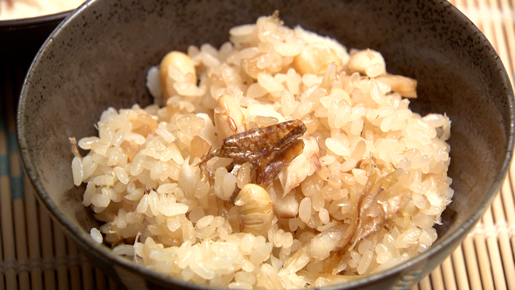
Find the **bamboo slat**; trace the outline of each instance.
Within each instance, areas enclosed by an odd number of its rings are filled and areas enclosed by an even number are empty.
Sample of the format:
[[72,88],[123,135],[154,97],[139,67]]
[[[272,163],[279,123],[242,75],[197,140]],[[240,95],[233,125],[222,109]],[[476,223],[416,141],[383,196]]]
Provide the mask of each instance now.
[[[9,290],[13,290],[18,289],[17,274],[14,265],[16,262],[13,218],[10,177],[9,176],[10,172],[8,143],[8,132],[6,124],[6,120],[2,120],[2,127],[0,133],[0,153],[3,171],[0,175],[0,210],[2,238],[3,258],[5,280],[6,284],[4,289]],[[12,82],[12,75],[9,73],[4,75],[3,94],[8,96],[13,93]],[[8,104],[4,103],[5,99],[1,97],[0,106],[0,110],[2,116],[6,116],[7,109],[4,107]]]
[[31,289],[35,290],[39,290],[43,289],[42,271],[41,264],[41,255],[39,235],[38,208],[34,190],[26,176],[24,180],[25,199],[27,211],[26,210],[27,215],[29,250],[29,262],[30,271]]

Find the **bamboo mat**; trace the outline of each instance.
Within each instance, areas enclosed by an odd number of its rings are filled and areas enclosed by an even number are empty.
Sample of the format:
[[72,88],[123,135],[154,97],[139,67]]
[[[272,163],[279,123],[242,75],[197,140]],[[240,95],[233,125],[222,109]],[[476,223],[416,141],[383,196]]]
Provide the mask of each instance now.
[[[75,290],[104,289],[114,290],[120,288],[86,260],[39,203],[29,182],[23,173],[16,144],[15,131],[15,117],[16,107],[11,96],[18,94],[25,71],[18,68],[0,71],[0,225],[0,290],[31,289],[71,289]],[[512,163],[508,176],[503,184],[499,194],[476,227],[450,257],[411,290],[448,289],[508,289],[515,290],[515,187],[515,164]],[[502,59],[513,85],[515,64],[515,0],[451,0],[450,2],[468,16],[488,38]]]

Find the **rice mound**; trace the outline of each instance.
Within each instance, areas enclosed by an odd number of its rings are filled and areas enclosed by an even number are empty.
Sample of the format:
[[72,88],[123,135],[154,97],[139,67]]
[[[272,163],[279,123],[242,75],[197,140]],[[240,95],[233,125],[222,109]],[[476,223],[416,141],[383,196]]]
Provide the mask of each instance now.
[[[90,153],[83,157],[77,154],[72,163],[74,184],[87,184],[82,203],[92,208],[97,219],[105,223],[90,233],[96,241],[111,245],[114,252],[156,271],[190,282],[239,289],[265,288],[270,289],[317,287],[355,279],[356,275],[364,275],[384,270],[427,250],[438,237],[434,227],[453,195],[448,175],[450,122],[446,115],[432,114],[423,117],[408,108],[410,98],[416,97],[416,80],[387,74],[383,57],[374,50],[348,50],[336,41],[299,28],[288,28],[275,16],[259,18],[255,24],[239,26],[230,30],[230,40],[217,49],[208,44],[188,47],[187,55],[195,65],[198,83],[189,81],[189,75],[170,65],[164,85],[159,80],[159,65],[148,71],[147,86],[156,100],[156,105],[117,110],[110,108],[103,112],[97,125],[99,136],[81,138],[77,145]],[[229,197],[252,180],[248,163],[228,171],[231,159],[215,157],[206,163],[213,175],[212,179],[203,178],[199,164],[207,149],[197,144],[208,144],[211,149],[221,147],[220,127],[228,124],[216,123],[217,114],[229,114],[237,125],[232,128],[235,134],[293,119],[301,119],[306,126],[303,152],[281,171],[266,191],[273,202],[273,217],[269,228],[262,235],[242,231],[242,215]],[[232,112],[220,111],[218,101],[222,96],[231,104]],[[174,94],[165,99],[163,88]],[[240,120],[233,116],[235,110],[241,113]]]

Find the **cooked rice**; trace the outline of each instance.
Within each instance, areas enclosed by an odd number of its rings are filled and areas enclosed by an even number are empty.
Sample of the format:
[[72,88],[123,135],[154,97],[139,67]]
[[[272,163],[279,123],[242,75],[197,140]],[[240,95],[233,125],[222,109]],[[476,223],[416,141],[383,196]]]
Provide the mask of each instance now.
[[[409,110],[407,97],[416,97],[415,80],[387,74],[381,54],[372,50],[350,51],[335,41],[304,30],[300,27],[287,28],[275,17],[260,17],[256,24],[239,26],[230,30],[230,40],[218,50],[206,43],[200,47],[190,46],[187,53],[195,65],[199,83],[193,84],[178,70],[171,67],[166,79],[176,92],[163,106],[155,105],[117,110],[110,108],[103,112],[97,125],[99,137],[84,137],[77,143],[81,148],[90,151],[86,157],[74,157],[72,164],[74,184],[87,183],[83,204],[93,209],[98,220],[105,222],[100,228],[104,242],[113,246],[114,251],[156,271],[191,282],[240,289],[265,288],[271,289],[315,287],[341,282],[389,268],[427,250],[437,238],[434,226],[453,195],[448,175],[450,122],[446,115],[432,114],[423,117]],[[303,138],[305,145],[303,153],[282,170],[267,191],[273,202],[274,213],[270,228],[263,236],[243,231],[241,214],[230,198],[236,188],[242,189],[252,178],[248,162],[232,172],[225,169],[232,161],[227,158],[212,158],[206,165],[213,174],[212,180],[203,178],[199,166],[206,141],[212,149],[220,147],[222,141],[214,124],[216,101],[225,94],[233,99],[243,114],[237,132],[300,118],[308,128]],[[373,185],[372,176],[392,181],[387,186],[379,187],[378,195],[387,196],[379,202],[363,201],[366,215],[361,218],[377,226],[377,230],[357,241],[356,246],[347,248],[341,242],[349,228],[356,221],[357,199]],[[159,101],[163,101],[163,92],[159,83],[159,68],[149,70],[147,81],[148,89]],[[315,59],[314,67],[299,54],[330,53]],[[383,205],[389,221],[373,220],[380,214],[378,204]],[[92,229],[92,236],[97,242],[103,239]]]

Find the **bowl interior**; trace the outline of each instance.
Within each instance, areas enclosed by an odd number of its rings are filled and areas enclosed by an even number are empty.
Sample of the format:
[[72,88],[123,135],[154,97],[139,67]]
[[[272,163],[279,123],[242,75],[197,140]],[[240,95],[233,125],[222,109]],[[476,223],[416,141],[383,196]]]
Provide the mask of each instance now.
[[349,48],[372,48],[383,53],[389,73],[406,75],[418,80],[418,99],[411,101],[411,109],[423,115],[433,112],[447,114],[451,120],[451,164],[449,173],[455,193],[453,201],[443,215],[442,225],[438,226],[439,238],[435,246],[416,260],[429,258],[442,248],[455,246],[479,218],[492,200],[504,176],[511,157],[513,129],[513,95],[503,67],[489,43],[473,24],[445,1],[368,1],[358,0],[336,1],[298,1],[293,5],[287,1],[170,1],[135,1],[128,3],[113,0],[89,1],[57,28],[37,56],[26,79],[19,108],[18,123],[18,137],[24,165],[40,196],[49,209],[79,243],[93,251],[107,255],[110,261],[120,261],[112,253],[94,244],[88,236],[90,228],[98,225],[89,209],[82,207],[83,187],[76,188],[72,182],[71,163],[72,157],[68,137],[80,138],[97,134],[93,125],[97,122],[101,112],[110,106],[119,109],[138,103],[144,107],[153,101],[145,86],[146,71],[171,50],[186,51],[188,46],[209,43],[216,47],[228,40],[228,31],[233,26],[254,22],[259,16],[269,15],[278,10],[283,21],[291,27],[298,24],[304,28],[336,39]]

